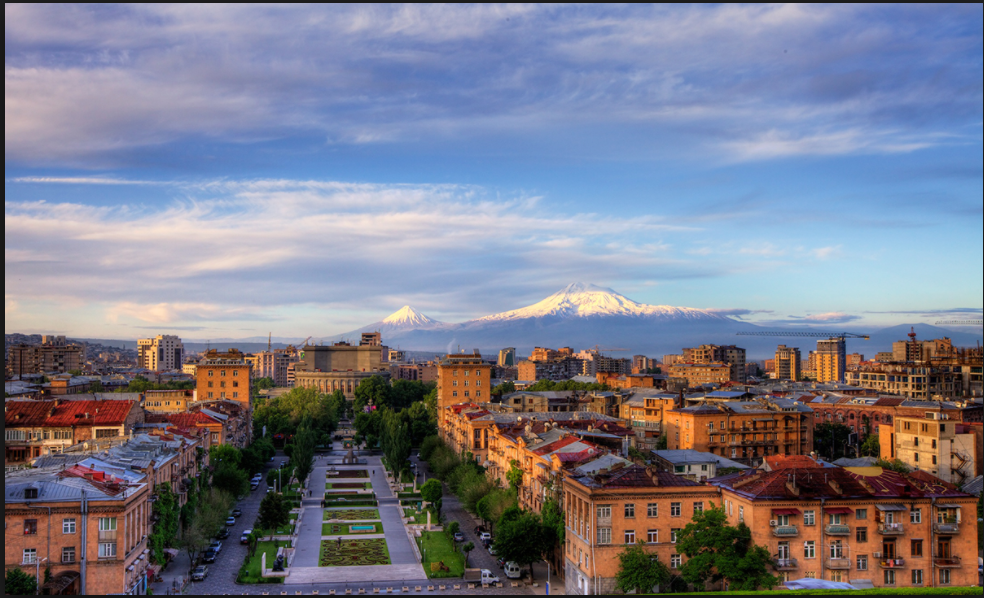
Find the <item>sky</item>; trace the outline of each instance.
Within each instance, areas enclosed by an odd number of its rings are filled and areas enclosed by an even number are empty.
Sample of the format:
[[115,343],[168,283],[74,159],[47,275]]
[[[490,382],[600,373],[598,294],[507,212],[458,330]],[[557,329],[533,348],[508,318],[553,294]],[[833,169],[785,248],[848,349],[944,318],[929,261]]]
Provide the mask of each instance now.
[[883,326],[981,317],[984,228],[982,13],[979,5],[166,5],[9,5],[5,3],[5,332],[58,333],[90,338],[130,338],[177,333],[189,338],[333,335],[371,324],[408,304],[439,321],[460,322],[534,303],[573,282],[597,283],[644,303],[710,309],[765,326],[787,324]]

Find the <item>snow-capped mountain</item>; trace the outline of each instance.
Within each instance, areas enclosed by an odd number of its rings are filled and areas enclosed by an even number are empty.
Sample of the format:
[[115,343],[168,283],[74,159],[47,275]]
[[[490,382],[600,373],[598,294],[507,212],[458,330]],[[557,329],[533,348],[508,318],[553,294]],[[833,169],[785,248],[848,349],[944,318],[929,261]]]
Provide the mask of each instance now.
[[656,318],[674,320],[698,320],[709,319],[732,322],[726,318],[704,311],[694,309],[640,304],[610,289],[582,283],[576,283],[534,305],[521,309],[485,317],[475,321],[479,323],[502,322],[541,318],[578,318],[603,317]]
[[363,332],[382,332],[384,342],[391,346],[397,346],[397,340],[403,335],[417,331],[431,331],[445,329],[448,325],[433,319],[417,311],[409,306],[405,306],[383,320],[348,333],[329,339],[333,341],[357,341]]
[[395,313],[383,320],[380,324],[393,328],[424,329],[445,326],[441,322],[432,319],[420,313],[409,306],[406,306]]

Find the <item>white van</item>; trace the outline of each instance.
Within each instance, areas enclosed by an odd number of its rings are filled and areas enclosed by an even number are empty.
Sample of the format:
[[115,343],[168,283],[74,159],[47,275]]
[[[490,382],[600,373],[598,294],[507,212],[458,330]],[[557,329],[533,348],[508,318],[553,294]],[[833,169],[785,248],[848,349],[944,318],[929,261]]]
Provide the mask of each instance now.
[[520,580],[522,577],[522,571],[520,567],[517,563],[513,562],[507,562],[504,569],[507,579],[514,580]]

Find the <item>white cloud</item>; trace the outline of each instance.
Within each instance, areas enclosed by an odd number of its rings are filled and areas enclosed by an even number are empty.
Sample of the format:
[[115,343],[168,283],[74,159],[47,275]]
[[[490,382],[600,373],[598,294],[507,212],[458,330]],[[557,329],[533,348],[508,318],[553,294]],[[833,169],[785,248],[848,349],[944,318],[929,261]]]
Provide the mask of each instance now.
[[832,312],[822,314],[810,315],[801,319],[804,321],[810,322],[831,323],[844,323],[854,321],[860,319],[860,317],[840,312]]
[[811,251],[812,255],[819,260],[825,260],[842,256],[843,255],[842,246],[835,246],[818,248]]

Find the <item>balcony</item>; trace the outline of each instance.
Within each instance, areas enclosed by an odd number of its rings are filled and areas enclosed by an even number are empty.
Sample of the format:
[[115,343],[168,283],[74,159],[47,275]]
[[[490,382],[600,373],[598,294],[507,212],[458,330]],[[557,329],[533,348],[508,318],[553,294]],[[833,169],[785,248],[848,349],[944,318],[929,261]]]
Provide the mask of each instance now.
[[98,539],[99,543],[113,543],[117,542],[118,534],[119,533],[115,530],[111,531],[98,531]]
[[904,528],[903,524],[894,523],[890,524],[882,524],[878,526],[878,531],[881,535],[888,536],[897,536],[904,535]]
[[799,536],[799,531],[797,526],[780,526],[773,528],[773,536],[780,538],[793,538]]
[[795,559],[780,559],[775,562],[775,569],[781,572],[794,571],[798,569],[798,561]]
[[939,523],[934,525],[934,530],[936,534],[943,535],[959,535],[959,524],[955,523]]
[[934,557],[933,561],[936,568],[945,568],[949,569],[956,568],[961,568],[962,566],[961,557],[950,556],[948,557]]
[[905,567],[905,563],[903,559],[883,559],[878,561],[880,568],[885,569],[890,569],[894,570],[901,569]]
[[831,570],[850,570],[852,564],[850,559],[842,558],[830,558],[827,562],[827,568]]
[[825,530],[826,534],[830,536],[851,536],[851,530],[849,526],[845,525],[828,525]]

